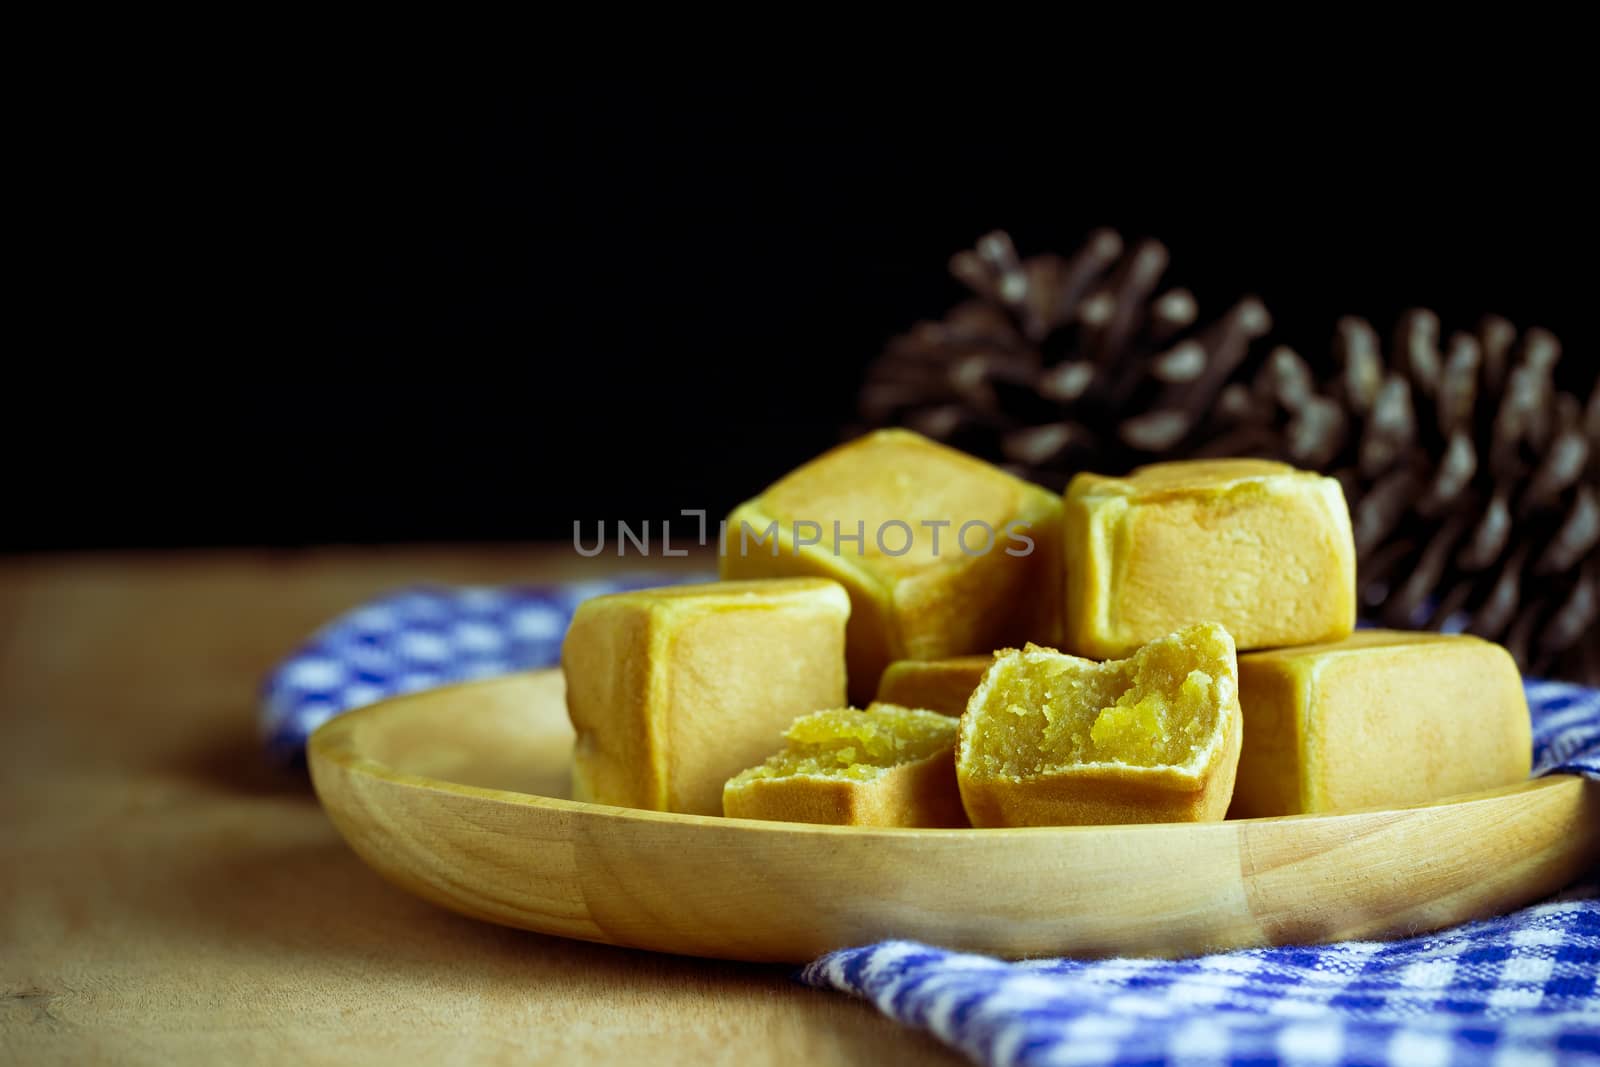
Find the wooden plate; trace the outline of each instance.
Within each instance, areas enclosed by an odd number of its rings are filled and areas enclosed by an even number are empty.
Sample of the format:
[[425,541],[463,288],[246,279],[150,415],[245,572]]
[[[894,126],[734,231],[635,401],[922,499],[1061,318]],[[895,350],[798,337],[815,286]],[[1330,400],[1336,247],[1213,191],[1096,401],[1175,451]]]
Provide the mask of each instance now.
[[1558,890],[1600,857],[1600,788],[1565,775],[1407,809],[1206,824],[980,830],[869,830],[646,812],[565,800],[572,739],[559,671],[544,671],[449,687],[387,701],[337,718],[320,728],[310,741],[310,766],[317,793],[340,831],[366,863],[407,891],[466,915],[539,932],[658,951],[758,961],[804,961],[835,948],[896,936],[1009,957],[1044,955],[1181,955],[1240,947],[1416,933],[1510,909]]

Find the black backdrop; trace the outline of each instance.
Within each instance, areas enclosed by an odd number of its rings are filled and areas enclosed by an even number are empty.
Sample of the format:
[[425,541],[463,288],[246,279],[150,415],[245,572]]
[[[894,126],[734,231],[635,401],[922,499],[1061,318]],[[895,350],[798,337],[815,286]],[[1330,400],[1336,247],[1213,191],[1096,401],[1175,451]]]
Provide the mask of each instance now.
[[1248,290],[1265,297],[1283,339],[1311,355],[1322,348],[1339,313],[1364,312],[1384,331],[1402,308],[1425,303],[1459,326],[1490,310],[1556,330],[1575,364],[1593,361],[1593,191],[1580,162],[1587,136],[1538,100],[1448,92],[1284,108],[1263,92],[1229,102],[1119,110],[1030,96],[1025,112],[1004,95],[894,93],[872,104],[635,85],[551,88],[516,99],[444,104],[372,94],[256,108],[221,125],[215,111],[178,111],[154,126],[114,113],[96,133],[66,209],[96,213],[99,228],[65,251],[74,273],[48,345],[15,364],[5,434],[13,502],[0,547],[11,549],[569,537],[573,519],[659,519],[696,506],[719,512],[838,437],[863,366],[888,336],[957,298],[946,258],[994,226],[1010,228],[1023,252],[1069,248],[1096,224],[1163,239],[1174,253],[1169,279],[1195,289],[1205,310]]

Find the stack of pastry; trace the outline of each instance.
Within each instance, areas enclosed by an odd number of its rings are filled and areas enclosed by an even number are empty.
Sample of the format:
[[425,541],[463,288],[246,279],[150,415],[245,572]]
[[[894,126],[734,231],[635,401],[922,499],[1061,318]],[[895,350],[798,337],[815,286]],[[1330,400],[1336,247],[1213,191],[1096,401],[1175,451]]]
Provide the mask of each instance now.
[[1082,473],[1060,498],[971,457],[896,429],[870,435],[818,457],[735,510],[724,525],[720,583],[602,597],[581,606],[563,650],[570,710],[576,730],[575,795],[584,800],[690,813],[861,825],[1004,826],[1211,820],[1400,805],[1512,783],[1529,773],[1528,713],[1516,667],[1502,648],[1474,638],[1375,631],[1355,632],[1355,561],[1348,510],[1337,481],[1263,460],[1216,460],[1158,464],[1117,479]]

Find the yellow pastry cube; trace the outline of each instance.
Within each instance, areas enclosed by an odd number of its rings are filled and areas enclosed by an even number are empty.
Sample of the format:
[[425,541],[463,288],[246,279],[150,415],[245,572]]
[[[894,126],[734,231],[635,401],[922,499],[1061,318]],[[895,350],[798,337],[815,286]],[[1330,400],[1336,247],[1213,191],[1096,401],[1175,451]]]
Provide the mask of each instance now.
[[1339,642],[1241,655],[1238,662],[1245,735],[1231,817],[1275,816],[1411,804],[1518,782],[1529,776],[1532,726],[1517,665],[1503,648],[1474,637],[1387,631],[1360,631]]
[[973,826],[1067,825],[1221,820],[1231,800],[1241,741],[1235,646],[1226,629],[1204,622],[1147,644],[1128,659],[1099,663],[1036,647],[1001,652],[980,682],[961,721],[955,769],[964,805]]
[[1171,462],[1139,468],[1125,479],[1080,473],[1069,486],[1064,506],[1065,578],[1065,650],[1093,658],[1118,657],[1157,637],[1198,621],[1216,621],[1228,630],[1241,650],[1338,640],[1353,631],[1356,607],[1354,546],[1347,504],[1338,481],[1267,460],[1230,459]]
[[593,598],[579,605],[562,648],[569,714],[576,732],[573,769],[574,798],[600,803],[686,813],[719,814],[725,780],[769,754],[774,737],[801,714],[843,704],[845,689],[844,638],[851,603],[842,587],[823,578],[761,582],[724,582],[634,591]]
[[994,659],[992,653],[928,661],[902,660],[890,664],[881,677],[876,699],[881,702],[931,710],[952,716],[960,716],[964,711],[974,690]]
[[987,651],[1029,640],[1058,643],[1060,608],[1060,498],[977,459],[904,430],[882,430],[833,449],[790,473],[729,515],[723,530],[721,573],[723,578],[759,578],[806,574],[834,578],[849,590],[853,606],[848,639],[849,683],[852,701],[869,701],[887,664],[896,659],[930,659]]
[[857,826],[947,827],[968,826],[956,786],[953,755],[958,721],[931,711],[874,703],[864,710],[845,708],[821,711],[797,719],[785,733],[786,745],[778,754],[728,780],[723,793],[723,813],[732,817]]

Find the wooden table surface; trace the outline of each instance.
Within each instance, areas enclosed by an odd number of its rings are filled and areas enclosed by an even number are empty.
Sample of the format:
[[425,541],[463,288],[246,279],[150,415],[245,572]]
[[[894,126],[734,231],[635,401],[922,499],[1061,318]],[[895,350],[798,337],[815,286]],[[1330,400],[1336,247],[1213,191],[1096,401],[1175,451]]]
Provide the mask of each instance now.
[[[587,560],[558,548],[367,549],[0,558],[0,1063],[381,1063],[693,1062],[697,1064],[963,1062],[924,1035],[904,1031],[853,998],[799,987],[788,968],[725,963],[614,949],[479,924],[412,899],[369,872],[335,834],[303,777],[274,774],[257,758],[255,694],[263,673],[316,625],[365,598],[413,581],[504,582],[592,577],[620,569],[616,558]],[[628,567],[707,569],[708,559],[621,560]]]

